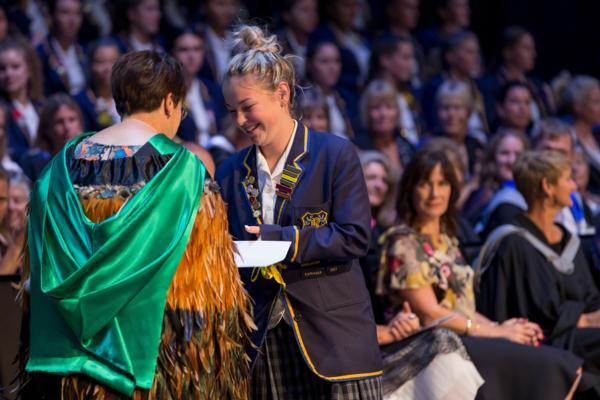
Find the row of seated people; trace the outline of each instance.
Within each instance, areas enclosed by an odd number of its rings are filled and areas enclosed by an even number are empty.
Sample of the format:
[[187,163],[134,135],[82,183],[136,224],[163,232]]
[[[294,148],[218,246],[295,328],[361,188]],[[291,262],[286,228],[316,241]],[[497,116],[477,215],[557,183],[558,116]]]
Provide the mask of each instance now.
[[[457,148],[450,140],[436,138],[419,149],[408,164],[400,182],[397,199],[391,194],[395,189],[388,160],[380,153],[369,150],[360,154],[373,215],[371,252],[361,262],[371,295],[378,326],[378,336],[384,359],[384,391],[389,398],[439,398],[443,392],[453,398],[572,398],[597,398],[600,392],[599,323],[600,296],[578,236],[554,221],[563,209],[573,206],[571,193],[577,188],[572,175],[572,162],[562,152],[545,150],[525,151],[513,166],[515,184],[526,200],[528,209],[494,231],[489,237],[472,267],[459,242],[458,202],[465,174]],[[422,325],[439,322],[443,328],[418,332],[419,323],[411,320],[416,316]]]

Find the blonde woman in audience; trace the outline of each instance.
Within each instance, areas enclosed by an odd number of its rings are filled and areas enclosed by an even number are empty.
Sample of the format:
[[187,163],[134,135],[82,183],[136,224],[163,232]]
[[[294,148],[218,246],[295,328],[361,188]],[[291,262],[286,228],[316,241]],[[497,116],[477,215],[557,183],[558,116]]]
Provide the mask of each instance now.
[[365,150],[378,150],[388,158],[393,180],[398,181],[405,166],[410,160],[415,148],[400,134],[399,119],[400,110],[397,101],[397,90],[386,80],[376,80],[369,83],[362,94],[360,108],[361,119],[366,132],[355,140],[358,147]]
[[481,252],[477,267],[480,280],[478,307],[486,316],[502,322],[514,318],[527,318],[539,325],[543,331],[543,344],[568,350],[584,360],[581,389],[587,392],[588,398],[597,398],[600,394],[600,293],[596,287],[579,237],[553,221],[563,208],[572,206],[571,194],[577,188],[572,176],[572,162],[562,153],[554,151],[535,151],[522,153],[514,167],[514,175],[516,186],[527,202],[527,211],[522,213],[509,224],[500,227],[491,233]]

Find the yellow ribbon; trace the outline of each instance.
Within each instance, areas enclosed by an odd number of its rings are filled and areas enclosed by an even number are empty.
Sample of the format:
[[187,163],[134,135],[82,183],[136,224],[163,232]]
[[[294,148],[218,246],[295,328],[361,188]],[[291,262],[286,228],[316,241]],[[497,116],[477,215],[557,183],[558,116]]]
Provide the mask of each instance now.
[[281,274],[281,270],[286,268],[285,264],[280,263],[265,267],[254,267],[251,277],[251,281],[254,282],[258,279],[260,273],[264,279],[274,279],[278,283],[285,288],[286,285]]

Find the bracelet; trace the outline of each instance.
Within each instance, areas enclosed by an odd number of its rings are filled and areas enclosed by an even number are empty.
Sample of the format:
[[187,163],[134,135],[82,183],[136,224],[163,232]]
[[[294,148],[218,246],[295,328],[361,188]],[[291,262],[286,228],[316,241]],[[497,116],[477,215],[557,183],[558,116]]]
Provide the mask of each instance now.
[[467,319],[466,323],[466,327],[465,334],[466,336],[470,336],[470,331],[472,327],[473,321],[471,319]]

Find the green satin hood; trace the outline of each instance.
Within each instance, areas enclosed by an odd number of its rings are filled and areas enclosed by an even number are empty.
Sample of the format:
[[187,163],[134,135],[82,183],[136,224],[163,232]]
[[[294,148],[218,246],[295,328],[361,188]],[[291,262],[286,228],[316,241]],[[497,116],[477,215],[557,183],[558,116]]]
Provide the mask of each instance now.
[[60,374],[83,373],[125,395],[131,395],[136,388],[151,389],[155,371],[167,292],[173,276],[186,247],[194,223],[203,189],[205,172],[203,164],[187,150],[160,133],[149,141],[162,154],[173,154],[167,164],[111,217],[97,224],[92,223],[85,215],[69,178],[66,156],[67,150],[90,133],[71,140],[51,162],[35,185],[31,195],[28,231],[31,278],[31,332],[30,353],[27,370]]

